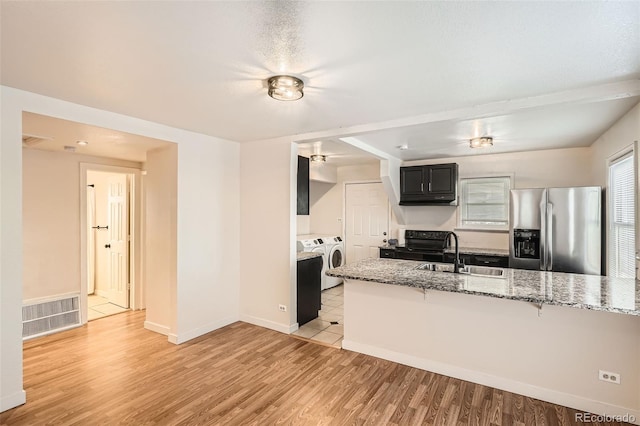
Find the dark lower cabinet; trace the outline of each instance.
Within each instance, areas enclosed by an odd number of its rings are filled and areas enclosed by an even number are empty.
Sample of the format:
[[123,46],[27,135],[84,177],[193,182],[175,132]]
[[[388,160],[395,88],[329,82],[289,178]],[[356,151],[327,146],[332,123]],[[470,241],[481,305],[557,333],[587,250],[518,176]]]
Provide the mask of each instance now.
[[380,258],[394,258],[396,257],[395,252],[396,254],[396,250],[395,249],[387,248],[380,248]]
[[[460,254],[460,260],[466,265],[484,266],[495,267],[501,267],[505,268],[509,267],[509,260],[508,256],[490,255],[468,254]],[[449,263],[453,263],[455,255],[452,253],[445,253],[445,262]]]
[[323,264],[323,257],[319,256],[314,258],[303,260],[297,262],[297,321],[300,326],[318,317],[318,312],[321,308],[321,276]]
[[[380,248],[380,258],[384,258],[438,262],[453,263],[455,255],[454,253],[435,254],[412,250],[403,247],[399,247],[395,249],[387,248]],[[461,262],[467,265],[496,267],[509,268],[509,260],[508,256],[494,255],[488,255],[461,253],[460,258]]]

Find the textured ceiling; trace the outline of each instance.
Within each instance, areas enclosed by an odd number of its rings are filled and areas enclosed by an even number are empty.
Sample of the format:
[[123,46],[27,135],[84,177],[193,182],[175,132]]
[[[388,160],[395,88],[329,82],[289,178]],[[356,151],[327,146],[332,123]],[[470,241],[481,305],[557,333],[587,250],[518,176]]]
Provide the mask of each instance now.
[[[139,2],[1,2],[1,84],[235,141],[247,141],[358,125],[589,86],[640,77],[640,2]],[[307,86],[303,100],[289,103],[268,99],[263,80],[279,72],[301,76]]]

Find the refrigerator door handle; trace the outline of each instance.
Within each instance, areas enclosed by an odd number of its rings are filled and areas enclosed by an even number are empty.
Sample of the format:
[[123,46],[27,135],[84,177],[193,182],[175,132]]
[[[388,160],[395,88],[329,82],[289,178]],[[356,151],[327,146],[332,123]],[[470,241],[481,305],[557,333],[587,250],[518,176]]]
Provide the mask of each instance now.
[[543,200],[540,205],[540,218],[541,222],[540,243],[540,270],[547,271],[546,257],[547,241],[546,230],[547,206],[546,201],[546,197],[543,197]]
[[546,261],[547,266],[546,271],[553,271],[553,242],[552,244],[553,236],[553,204],[548,202],[547,211],[548,216],[546,221],[547,223],[547,234],[548,232],[547,239],[547,263]]

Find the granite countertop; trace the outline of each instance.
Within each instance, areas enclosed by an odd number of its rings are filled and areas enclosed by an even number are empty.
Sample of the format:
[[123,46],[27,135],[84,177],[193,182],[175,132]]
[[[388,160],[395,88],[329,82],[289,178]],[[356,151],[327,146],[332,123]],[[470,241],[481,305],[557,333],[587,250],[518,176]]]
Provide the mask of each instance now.
[[315,252],[297,252],[297,261],[301,261],[317,257],[323,256],[323,253]]
[[640,281],[633,279],[611,278],[601,276],[525,270],[504,268],[506,278],[493,278],[443,272],[436,272],[414,269],[419,265],[426,262],[418,261],[390,259],[366,259],[354,264],[328,270],[327,275],[349,279],[412,287],[416,288],[469,294],[546,304],[627,314],[640,316]]

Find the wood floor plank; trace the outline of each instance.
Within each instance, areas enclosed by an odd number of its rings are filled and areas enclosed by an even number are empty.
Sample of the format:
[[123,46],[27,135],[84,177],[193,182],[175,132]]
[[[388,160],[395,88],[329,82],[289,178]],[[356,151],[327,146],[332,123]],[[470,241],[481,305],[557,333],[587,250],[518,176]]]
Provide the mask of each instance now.
[[84,327],[24,342],[24,382],[28,403],[0,414],[0,424],[4,426],[41,425],[269,425],[273,424],[318,425],[367,424],[382,425],[442,424],[451,425],[575,425],[575,410],[353,352],[316,344],[242,322],[238,322],[178,346],[168,343],[166,337],[143,329],[145,313],[138,311],[116,315],[97,320]]

